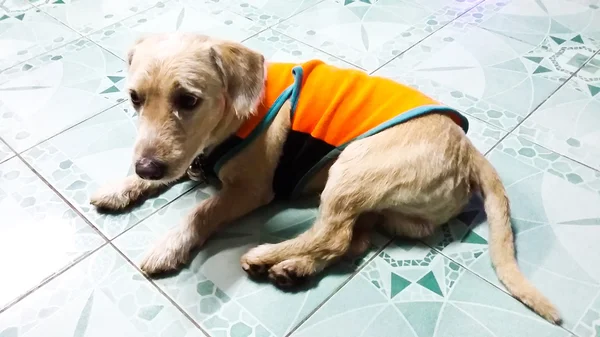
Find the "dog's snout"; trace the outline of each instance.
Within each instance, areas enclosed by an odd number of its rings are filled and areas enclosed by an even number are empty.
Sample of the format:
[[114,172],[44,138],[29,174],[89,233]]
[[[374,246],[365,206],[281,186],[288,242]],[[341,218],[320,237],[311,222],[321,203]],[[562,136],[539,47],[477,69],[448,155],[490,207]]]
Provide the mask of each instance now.
[[158,180],[162,179],[165,175],[166,171],[166,165],[159,161],[149,158],[142,158],[136,162],[135,167],[135,171],[138,176],[143,179],[150,180]]

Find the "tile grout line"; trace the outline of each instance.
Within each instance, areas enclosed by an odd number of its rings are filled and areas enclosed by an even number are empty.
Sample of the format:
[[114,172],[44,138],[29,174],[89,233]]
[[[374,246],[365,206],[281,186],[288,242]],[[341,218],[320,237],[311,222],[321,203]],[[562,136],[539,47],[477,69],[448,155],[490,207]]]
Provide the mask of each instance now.
[[[443,249],[441,250],[436,247],[434,247],[424,241],[420,240],[418,241],[434,250],[439,254],[445,258],[455,263],[468,272],[487,283],[498,290],[514,299],[520,303],[528,310],[534,314],[534,315],[550,325],[555,326],[567,332],[572,335],[577,336],[576,334],[568,329],[562,325],[553,324],[544,319],[525,304],[515,297],[509,292],[505,289],[498,286],[476,272],[472,270],[465,265],[458,261],[450,257],[443,252]],[[489,254],[489,248],[485,253]]]
[[[114,245],[112,241],[159,211],[171,203],[190,192],[197,186],[193,186],[174,199],[167,203],[162,207],[149,215],[113,238],[109,241],[101,232],[100,234],[106,241],[99,247],[81,256],[70,265],[41,282],[40,285],[24,295],[19,299],[4,308],[0,309],[0,313],[4,312],[7,309],[52,280],[56,277],[105,246],[110,245],[122,255],[130,264],[134,265],[135,269],[139,271],[139,269],[118,249]],[[338,288],[328,297],[313,311],[309,314],[295,327],[286,335],[289,336],[296,331],[303,324],[334,295],[353,278],[382,251],[393,241],[389,240],[382,248],[360,267]],[[486,152],[486,155],[505,139],[509,134],[513,134],[514,131],[542,105],[570,80],[594,57],[599,54],[596,52],[591,58],[587,60],[582,67],[578,69],[542,102],[537,106],[520,122],[511,130]],[[32,167],[10,146],[8,147],[16,154],[6,160],[12,159],[16,156],[22,161],[52,189],[62,199],[85,220],[88,219],[81,214],[67,201],[63,199],[61,194],[57,191]],[[262,33],[269,29],[273,29],[281,34],[301,43],[321,51],[320,49],[314,47],[292,38],[286,34],[280,32],[272,28],[280,23],[285,21],[298,14],[312,7],[311,5],[309,7],[287,18],[276,24],[271,25],[257,33],[243,40],[243,42]],[[21,153],[26,151],[48,140],[53,138],[66,131],[98,115],[103,112],[116,106],[124,102],[119,102],[113,106],[102,111],[50,137],[23,151]],[[167,295],[151,280],[147,280],[151,283],[174,305],[204,333],[208,336],[210,336],[192,319]],[[402,53],[394,57],[370,73],[374,73],[389,63],[439,30],[439,29],[421,40]],[[442,255],[460,265],[468,271],[481,278],[483,278],[480,275],[463,266],[459,263],[448,257],[442,252],[433,247],[432,248]],[[97,43],[89,38],[89,34],[85,36],[77,32],[82,37],[92,42],[121,60],[122,58],[107,50]],[[480,2],[456,18],[440,28],[441,29],[462,16],[486,0]],[[36,57],[33,57],[8,68],[9,69]],[[327,54],[346,63],[348,62],[335,56],[325,52]],[[39,55],[41,55],[65,46],[63,45],[53,49]],[[132,15],[133,16],[142,13],[153,8],[150,8]],[[53,19],[58,20],[40,9],[43,13],[52,17]],[[90,225],[99,232],[100,231],[91,224]],[[477,119],[489,124],[481,119],[474,117]],[[40,8],[34,4],[34,8]],[[531,142],[539,146],[536,142]],[[130,18],[130,17],[124,18],[123,20]],[[574,159],[564,156],[572,160]],[[59,22],[64,25],[60,20]],[[581,165],[588,166],[583,164]]]
[[[110,26],[114,25],[130,18],[136,15],[144,13],[157,7],[158,3],[153,6],[125,17],[111,24],[93,30],[88,33],[83,34],[49,13],[37,4],[31,4],[34,6],[26,11],[34,9],[38,10],[39,12],[55,21],[78,35],[79,36],[70,41],[31,57],[21,61],[13,65],[3,69],[0,69],[0,74],[17,66],[32,60],[40,56],[64,47],[78,40],[84,39],[92,43],[121,60],[125,61],[123,57],[119,56],[95,42],[95,41],[89,38],[92,34],[96,33]],[[158,2],[166,4],[174,0],[166,0]]]
[[19,303],[41,288],[69,270],[75,265],[78,264],[109,244],[110,242],[106,241],[97,247],[85,253],[73,260],[69,262],[69,264],[59,269],[41,281],[36,285],[22,294],[18,296],[7,304],[0,308],[0,315]]
[[[574,159],[562,154],[547,147],[539,144],[527,138],[514,134],[508,133],[507,136],[509,135],[516,136],[514,137],[525,139],[525,140],[534,144],[539,147],[551,152],[558,154],[558,155],[576,163],[588,169],[592,170],[596,172],[600,172],[600,169],[597,169],[589,165]],[[486,156],[491,153],[491,151],[502,141],[500,141],[494,145],[494,147],[486,152],[485,155]],[[503,137],[502,140],[503,140],[507,137]]]
[[[600,290],[593,298],[587,306],[584,312],[588,312],[591,310],[595,310],[593,307],[598,299],[600,298]],[[582,315],[574,325],[574,328],[581,324],[586,324],[586,323],[582,321],[585,319],[585,315],[586,314]],[[581,336],[574,333],[573,334],[574,336],[581,337],[589,337],[587,336]]]
[[297,42],[302,45],[309,47],[323,53],[340,61],[344,63],[357,68],[366,72],[368,71],[366,69],[351,62],[347,60],[341,58],[337,56],[326,51],[299,40],[293,37],[274,28],[271,29],[273,30],[280,34]]
[[[584,67],[595,57],[600,54],[600,50],[598,50],[579,68],[575,71],[545,99],[538,105],[521,121],[496,142],[496,144],[489,149],[484,155],[486,157],[502,142],[510,135],[520,137],[513,132],[526,120],[565,85],[577,75],[580,70]],[[503,292],[509,296],[520,302],[520,301],[506,290],[498,286],[476,272],[459,262],[448,256],[441,250],[422,241],[425,244],[438,252],[438,253],[456,263],[460,266],[497,289]],[[559,153],[526,138],[525,139],[536,145],[549,151],[554,152],[587,168],[591,169],[596,172],[600,172],[600,171],[586,164],[580,162],[568,156]],[[565,327],[562,325],[554,325],[574,336],[579,336],[579,335]],[[489,247],[488,252],[489,254]]]
[[9,160],[13,159],[16,155],[15,151],[12,148],[11,149],[3,138],[4,137],[0,136],[0,143],[3,143],[9,150],[12,154],[13,155],[10,155],[6,158],[2,160],[0,160],[0,165],[8,161]]
[[[120,56],[102,46],[100,43],[95,41],[90,38],[90,36],[106,28],[129,19],[136,15],[144,13],[153,9],[157,7],[157,4],[151,7],[140,12],[134,14],[116,22],[93,31],[86,35],[81,37],[86,39],[94,44],[103,50],[120,59],[125,62],[124,54]],[[268,25],[258,31],[243,39],[238,43],[242,43],[248,40],[257,36],[294,16],[299,14],[305,11],[319,3],[326,0],[322,0],[278,22],[271,25]],[[249,20],[255,22],[246,16],[233,11],[225,7],[219,9],[223,10],[235,15]],[[165,4],[170,2],[174,0],[165,0]],[[70,26],[69,28],[73,30]]]
[[375,252],[372,256],[359,266],[358,266],[356,270],[352,272],[350,276],[345,280],[337,287],[327,296],[312,310],[292,328],[289,332],[285,334],[285,337],[290,337],[319,310],[334,296],[345,286],[359,274],[363,269],[383,252],[395,239],[391,238]]
[[114,242],[118,238],[139,225],[146,220],[153,216],[181,198],[193,192],[199,188],[200,184],[195,184],[189,188],[185,190],[180,194],[160,207],[161,208],[156,209],[150,213],[146,216],[142,218],[110,239],[109,238],[109,242]]
[[[128,20],[137,15],[145,13],[156,8],[160,8],[157,2],[154,6],[133,14],[115,22],[92,31],[86,35],[82,35],[82,39],[83,38],[92,43],[98,47],[102,50],[125,62],[127,62],[125,59],[125,55],[120,55],[120,56],[116,54],[110,50],[104,47],[98,42],[90,38],[92,35],[101,31],[111,26],[113,26],[126,20]],[[164,2],[158,1],[164,5],[169,3],[174,0],[164,0]],[[74,30],[73,28],[69,27],[69,28]]]
[[100,115],[105,112],[118,106],[128,101],[126,100],[118,102],[113,105],[102,110],[78,122],[67,127],[48,137],[43,139],[24,149],[18,152],[13,148],[5,141],[3,142],[10,147],[12,151],[19,155],[31,150],[36,147],[48,141],[53,139],[62,134]]
[[41,53],[17,62],[17,63],[5,68],[0,69],[0,74],[1,74],[8,70],[16,67],[22,64],[32,60],[40,56],[51,52],[64,47],[67,45],[72,43],[77,40],[81,38],[82,35],[70,27],[66,25],[40,8],[36,4],[32,4],[32,7],[24,11],[23,14],[29,11],[33,10],[40,13],[45,16],[57,22],[63,26],[67,27],[70,31],[75,31],[76,34],[80,36],[75,38],[72,40],[58,46],[45,51]]
[[[101,246],[102,247],[111,241],[86,217],[70,202],[60,193],[44,178],[40,172],[39,172],[8,144],[5,144],[16,154],[13,159],[17,158],[25,165],[63,202],[78,216],[88,225],[105,241]],[[54,273],[39,284],[31,291],[20,297],[19,301],[14,301],[0,311],[0,313],[8,309],[28,296],[40,287],[54,279],[79,263],[84,258],[80,258],[73,261],[59,271]],[[85,258],[91,254],[84,254]]]
[[[123,256],[124,254],[114,246],[111,240],[105,235],[81,212],[68,200],[31,165],[18,153],[11,158],[13,159],[17,158],[23,163],[52,191],[72,210],[105,241],[98,247],[90,251],[71,261],[65,266],[46,278],[31,289],[22,294],[2,308],[0,310],[0,314],[4,312],[31,295],[42,287],[77,265],[82,261],[107,245],[110,245],[118,251]],[[180,195],[142,219],[126,230],[131,229],[147,219],[196,187],[196,185],[187,190]],[[13,148],[6,144],[11,151],[15,152]],[[129,263],[133,263],[127,258],[126,258]],[[135,269],[139,271],[139,269],[134,265]],[[167,296],[169,301],[173,300]],[[162,291],[161,294],[166,296]]]
[[[208,337],[210,337],[180,306],[150,279],[120,250],[86,217],[71,203],[61,194],[34,168],[18,154],[16,156],[36,175],[65,203],[95,231],[99,236],[103,238],[105,242],[97,248],[87,253],[76,259],[63,268],[49,276],[33,288],[10,303],[0,310],[0,314],[9,309],[29,296],[42,287],[74,267],[100,249],[109,245],[119,253],[129,264],[133,266],[136,271],[146,278],[166,299],[201,331]],[[173,202],[183,195],[188,193],[189,190],[184,193],[162,207],[134,225],[135,226],[152,215]]]
[[[276,26],[291,19],[292,18],[312,8],[325,1],[327,0],[321,0],[310,6],[289,16],[285,18],[283,18],[279,21],[270,25],[268,25],[264,28],[258,32],[253,34],[250,36],[241,40],[240,43],[246,42],[248,40],[255,37],[268,30],[271,29],[280,33],[279,31],[274,28]],[[251,21],[253,21],[251,19],[244,15],[239,15]],[[236,15],[238,13],[232,12]]]
[[156,284],[154,280],[149,277],[139,269],[139,267],[131,260],[120,250],[115,246],[113,242],[108,242],[108,246],[109,245],[118,252],[118,254],[128,262],[137,272],[143,276],[148,283],[149,283],[163,296],[182,314],[198,329],[207,337],[212,337],[209,333],[202,328],[199,323],[194,320],[181,306]]
[[440,31],[444,28],[448,26],[456,21],[468,13],[475,8],[479,6],[487,0],[482,0],[477,3],[471,7],[466,10],[462,13],[439,28],[424,37],[397,55],[393,57],[369,73],[371,75],[378,71],[390,63],[414,48],[427,39]]
[[[510,135],[520,137],[513,132],[549,99],[565,85],[577,75],[579,71],[595,57],[600,54],[600,50],[598,50],[579,68],[575,71],[546,98],[529,113],[528,113],[526,117],[497,141],[495,145],[490,148],[484,155],[487,157],[496,147]],[[478,273],[447,255],[441,250],[436,247],[434,247],[425,242],[420,240],[424,244],[433,249],[446,258],[457,264],[480,279],[481,279],[502,292],[520,302],[520,301],[506,290],[493,283]],[[586,164],[580,162],[568,156],[559,153],[528,139],[526,139],[532,143],[545,149],[556,153],[596,172],[600,171]],[[574,336],[579,336],[579,335],[565,327],[562,325],[554,325]],[[540,317],[537,313],[536,316]],[[488,253],[489,255],[489,248]]]
[[[570,81],[592,60],[597,56],[600,55],[600,48],[592,56],[586,60],[583,65],[568,76],[566,80],[562,83],[534,108],[519,122],[505,135],[489,150],[483,155],[487,156],[499,144],[503,141],[510,135],[520,137],[514,133],[526,120],[530,117],[545,103],[552,97]],[[566,155],[563,155],[555,151],[547,149],[569,159],[577,162],[587,167],[591,168],[589,165],[581,163],[578,161]],[[544,148],[547,148],[534,141],[524,138],[535,144]],[[597,168],[593,170],[598,171]]]

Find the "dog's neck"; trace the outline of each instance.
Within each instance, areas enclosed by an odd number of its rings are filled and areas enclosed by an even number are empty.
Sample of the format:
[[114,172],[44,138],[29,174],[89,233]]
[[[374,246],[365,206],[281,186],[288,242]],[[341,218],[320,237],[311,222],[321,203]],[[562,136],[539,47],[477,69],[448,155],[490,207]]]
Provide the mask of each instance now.
[[[192,180],[201,181],[205,179],[202,167],[202,162],[203,158],[209,155],[214,149],[216,147],[230,137],[237,133],[243,124],[252,116],[257,113],[259,107],[263,102],[267,83],[268,67],[269,63],[265,60],[263,68],[264,73],[263,78],[263,87],[260,94],[254,103],[252,109],[249,113],[241,116],[235,111],[227,115],[231,117],[225,119],[215,128],[213,140],[204,148],[199,151],[194,160],[190,165],[188,169],[188,175]],[[227,108],[232,109],[232,107],[228,107]]]

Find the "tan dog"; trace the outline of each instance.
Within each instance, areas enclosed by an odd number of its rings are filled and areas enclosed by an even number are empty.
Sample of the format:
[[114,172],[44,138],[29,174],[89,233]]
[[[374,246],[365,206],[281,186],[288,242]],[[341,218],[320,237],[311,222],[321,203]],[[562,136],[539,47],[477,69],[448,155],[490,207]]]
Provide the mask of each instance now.
[[[304,193],[322,193],[319,215],[313,227],[296,238],[276,244],[265,244],[251,250],[241,258],[242,268],[251,275],[267,274],[278,286],[289,286],[299,279],[317,273],[345,254],[359,254],[368,248],[371,227],[378,221],[393,235],[421,238],[430,235],[435,228],[459,214],[473,193],[478,190],[483,193],[490,229],[490,254],[498,277],[514,296],[552,323],[560,321],[559,315],[550,302],[523,277],[516,263],[507,196],[496,171],[474,147],[457,124],[442,114],[430,114],[392,127],[372,136],[355,141],[345,148],[336,160],[320,171],[305,188]],[[219,144],[237,131],[245,120],[255,111],[263,93],[266,73],[263,56],[237,43],[222,41],[194,34],[164,34],[139,40],[129,53],[129,86],[131,101],[139,113],[139,132],[135,147],[136,175],[102,189],[92,197],[91,203],[99,208],[121,210],[161,187],[182,177],[196,156]],[[224,165],[219,172],[222,188],[219,193],[198,205],[179,227],[172,229],[143,259],[141,270],[151,275],[175,270],[191,260],[190,252],[203,244],[220,227],[272,201],[274,197],[272,182],[290,126],[290,102],[283,105],[270,125],[250,144]]]

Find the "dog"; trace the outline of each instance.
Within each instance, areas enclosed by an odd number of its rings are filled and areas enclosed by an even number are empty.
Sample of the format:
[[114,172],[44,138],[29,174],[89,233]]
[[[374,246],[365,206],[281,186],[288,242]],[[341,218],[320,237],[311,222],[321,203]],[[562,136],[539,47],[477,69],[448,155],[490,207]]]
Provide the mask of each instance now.
[[138,133],[134,148],[135,175],[104,187],[91,197],[91,204],[103,209],[124,210],[145,197],[182,178],[199,155],[207,156],[202,166],[212,169],[222,183],[219,193],[200,203],[179,226],[173,229],[150,250],[141,263],[141,270],[150,276],[176,270],[190,261],[192,250],[201,246],[221,227],[280,197],[320,194],[319,214],[312,228],[295,238],[280,243],[259,245],[241,257],[241,267],[252,277],[267,275],[279,287],[289,287],[318,272],[344,255],[362,253],[368,248],[370,231],[377,223],[392,235],[419,239],[432,234],[435,229],[460,213],[474,192],[482,194],[490,228],[490,256],[498,277],[512,295],[550,322],[560,323],[558,311],[521,273],[516,262],[507,195],[497,172],[466,136],[467,122],[458,112],[443,106],[415,90],[392,81],[353,70],[336,68],[317,61],[296,65],[266,62],[261,54],[240,44],[191,33],[170,33],[143,37],[128,52],[128,83],[130,100],[139,115]]

